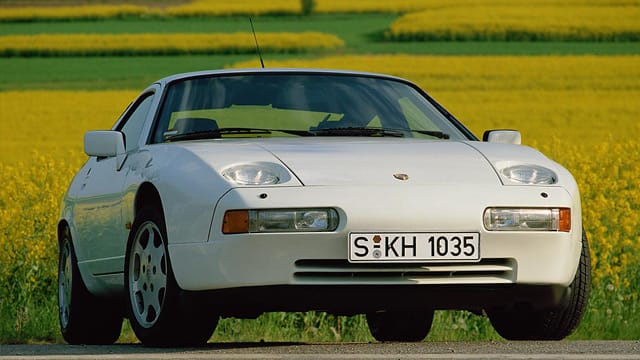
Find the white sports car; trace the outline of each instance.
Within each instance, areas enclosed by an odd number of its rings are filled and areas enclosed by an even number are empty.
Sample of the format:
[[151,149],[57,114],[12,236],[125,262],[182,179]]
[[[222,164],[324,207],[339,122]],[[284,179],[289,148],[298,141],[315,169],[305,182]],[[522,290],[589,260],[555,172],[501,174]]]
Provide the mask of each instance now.
[[531,148],[520,146],[520,132],[509,130],[486,131],[482,142],[418,86],[399,78],[379,74],[303,69],[247,69],[190,73],[167,77],[151,85],[128,107],[111,131],[88,131],[83,142],[89,159],[73,180],[63,200],[59,225],[59,313],[62,334],[68,343],[113,343],[119,336],[123,317],[128,317],[137,336],[145,346],[200,345],[210,339],[220,317],[255,317],[264,312],[319,310],[341,315],[365,314],[372,334],[378,341],[420,341],[429,333],[435,309],[464,309],[488,316],[498,333],[508,339],[563,339],[578,326],[586,307],[590,285],[589,249],[582,227],[579,190],[570,172]]

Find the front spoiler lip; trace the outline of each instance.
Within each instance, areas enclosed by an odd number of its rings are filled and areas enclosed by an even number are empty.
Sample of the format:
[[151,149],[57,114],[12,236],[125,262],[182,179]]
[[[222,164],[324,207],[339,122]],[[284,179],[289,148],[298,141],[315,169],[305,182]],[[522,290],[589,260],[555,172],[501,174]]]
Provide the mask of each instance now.
[[534,309],[547,309],[556,307],[562,304],[568,293],[568,288],[561,285],[506,284],[502,285],[489,284],[485,285],[339,285],[285,285],[259,286],[201,291],[182,291],[181,300],[193,305],[205,306],[223,317],[244,317],[253,318],[265,312],[282,311],[292,312],[323,311],[340,315],[351,315],[367,313],[397,307],[412,309],[425,308],[443,310],[468,310],[478,312],[487,309],[521,307],[528,307]]

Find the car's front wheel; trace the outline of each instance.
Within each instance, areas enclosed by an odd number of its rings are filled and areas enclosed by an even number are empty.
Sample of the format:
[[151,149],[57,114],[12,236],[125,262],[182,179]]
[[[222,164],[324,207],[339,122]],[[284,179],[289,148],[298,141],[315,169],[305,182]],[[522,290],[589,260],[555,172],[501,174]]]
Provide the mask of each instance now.
[[493,309],[488,311],[488,315],[495,330],[504,338],[510,340],[560,340],[568,336],[576,329],[582,318],[587,306],[590,289],[590,268],[591,270],[589,247],[586,235],[583,230],[582,237],[582,247],[579,265],[575,277],[568,289],[568,293],[562,305],[554,309],[536,311],[528,309]]
[[117,340],[121,332],[122,316],[118,302],[96,297],[87,290],[80,273],[69,229],[65,227],[61,232],[59,247],[58,290],[59,319],[61,332],[65,341],[70,344],[112,344]]
[[182,304],[179,297],[180,289],[174,277],[168,252],[165,223],[161,212],[153,208],[145,208],[140,211],[133,225],[126,253],[125,272],[125,288],[130,322],[136,335],[145,346],[198,346],[206,343],[216,328],[218,319],[217,317],[195,306]]
[[411,311],[407,309],[399,310],[395,309],[370,313],[366,315],[368,325],[372,336],[378,341],[391,341],[414,342],[422,341],[429,333],[433,321],[434,311],[430,309],[424,309]]

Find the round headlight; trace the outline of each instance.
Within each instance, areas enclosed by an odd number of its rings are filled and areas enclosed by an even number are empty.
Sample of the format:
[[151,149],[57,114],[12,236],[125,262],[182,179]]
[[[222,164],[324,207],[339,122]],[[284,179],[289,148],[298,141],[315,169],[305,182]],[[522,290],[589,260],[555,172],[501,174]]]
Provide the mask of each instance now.
[[241,185],[270,185],[279,183],[280,181],[277,171],[270,166],[263,164],[243,164],[233,166],[224,170],[222,174],[226,179]]
[[557,175],[551,170],[542,166],[532,165],[516,165],[505,168],[501,171],[504,176],[513,181],[524,184],[555,184],[557,181]]

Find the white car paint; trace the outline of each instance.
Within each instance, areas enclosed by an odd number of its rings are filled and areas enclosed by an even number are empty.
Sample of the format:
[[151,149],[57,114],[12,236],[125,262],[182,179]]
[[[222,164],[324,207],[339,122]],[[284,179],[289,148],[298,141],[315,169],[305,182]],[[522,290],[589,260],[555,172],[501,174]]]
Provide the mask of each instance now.
[[[92,293],[103,295],[121,293],[128,228],[135,218],[135,197],[142,184],[152,184],[159,193],[166,223],[169,254],[177,282],[184,290],[206,290],[263,285],[426,284],[543,284],[567,286],[573,279],[580,256],[582,229],[579,192],[574,179],[564,168],[532,149],[523,146],[462,141],[420,140],[389,138],[321,138],[219,139],[160,144],[147,144],[154,119],[153,111],[147,117],[137,149],[128,152],[119,169],[115,158],[90,158],[73,181],[64,199],[61,218],[70,227],[83,280]],[[371,232],[476,232],[480,234],[481,258],[498,260],[487,265],[473,263],[420,265],[406,265],[413,275],[404,277],[402,268],[394,279],[353,276],[353,273],[373,273],[377,271],[355,265],[347,270],[339,267],[305,268],[299,261],[346,259],[348,233]],[[223,213],[230,209],[294,208],[331,207],[339,211],[340,223],[336,231],[324,233],[257,234],[224,235],[221,231]],[[483,213],[487,207],[568,207],[572,209],[572,232],[490,232],[483,228]],[[220,173],[227,167],[246,162],[269,162],[282,165],[290,176],[275,186],[240,186],[225,179]],[[499,173],[500,169],[513,164],[528,164],[544,166],[558,173],[558,183],[546,186],[515,185]],[[173,78],[168,78],[146,90],[160,92]],[[392,176],[397,173],[409,175],[407,181],[399,181]],[[457,276],[441,276],[442,272],[456,272]],[[322,274],[332,272],[339,275],[323,278]],[[160,100],[156,95],[152,107],[158,106]]]
[[[531,149],[510,145],[494,145],[439,141],[414,141],[406,139],[387,139],[383,140],[326,138],[317,140],[295,139],[290,140],[268,139],[249,142],[245,140],[218,140],[166,145],[153,145],[141,153],[131,155],[117,178],[95,172],[95,157],[84,167],[101,179],[88,190],[83,182],[77,200],[70,204],[77,238],[82,269],[94,274],[108,274],[122,271],[126,237],[124,223],[133,221],[132,206],[123,207],[121,192],[130,189],[129,203],[137,184],[151,181],[160,191],[166,218],[170,254],[177,281],[186,290],[197,290],[256,285],[295,284],[295,261],[299,259],[340,259],[346,257],[347,234],[352,231],[473,231],[481,233],[482,258],[513,258],[519,264],[511,277],[501,279],[477,277],[465,278],[468,283],[505,282],[569,284],[574,274],[580,250],[580,233],[528,234],[512,241],[510,234],[494,233],[483,230],[482,215],[485,208],[496,206],[520,206],[524,203],[531,207],[570,206],[574,209],[572,229],[581,229],[579,194],[570,175]],[[310,206],[340,209],[341,221],[338,231],[328,234],[267,234],[223,235],[220,231],[224,210],[240,208],[293,208]],[[240,188],[229,183],[220,174],[222,169],[234,164],[251,161],[280,162],[293,171],[289,181],[276,186]],[[543,164],[556,170],[566,182],[548,187],[515,186],[504,188],[494,164],[510,164],[503,154],[511,154],[520,162]],[[401,282],[449,283],[451,279],[407,279]],[[392,177],[396,173],[408,174],[410,180],[400,181]],[[115,159],[103,159],[109,163],[106,169],[113,169]],[[101,283],[89,281],[99,293]],[[259,199],[259,193],[268,193],[268,199]],[[550,194],[547,198],[540,197],[541,191]],[[101,216],[94,215],[96,208],[101,210]],[[225,194],[219,200],[216,194]]]

